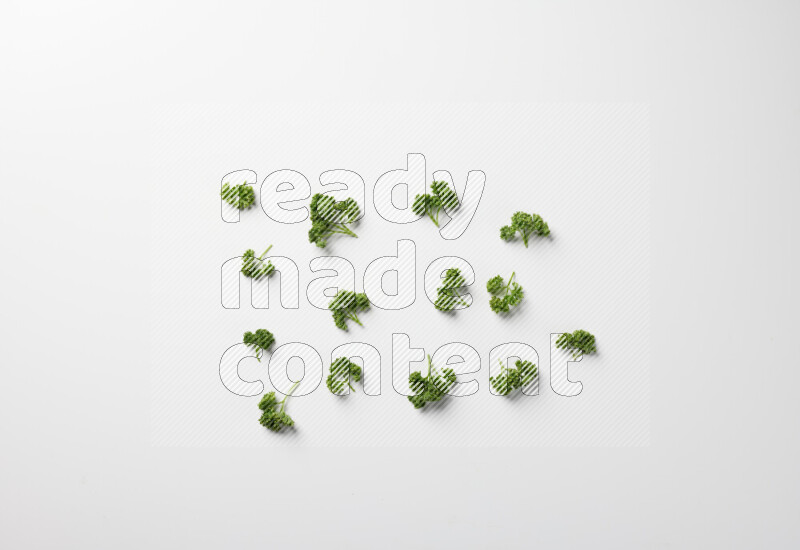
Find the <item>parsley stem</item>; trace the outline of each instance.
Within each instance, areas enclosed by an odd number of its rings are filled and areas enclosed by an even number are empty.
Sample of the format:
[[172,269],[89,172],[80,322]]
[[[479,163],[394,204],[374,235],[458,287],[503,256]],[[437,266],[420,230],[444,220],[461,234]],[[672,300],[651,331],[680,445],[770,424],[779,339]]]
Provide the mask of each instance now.
[[300,381],[296,381],[289,390],[289,392],[285,395],[284,399],[280,402],[281,404],[280,412],[284,411],[287,399],[292,395],[294,391],[300,383]]
[[514,276],[515,276],[515,272],[512,272],[512,274],[510,278],[509,277],[509,281],[505,288],[506,290],[505,294],[507,295],[510,289]]
[[274,245],[270,245],[258,259],[261,260],[269,251],[272,247]]

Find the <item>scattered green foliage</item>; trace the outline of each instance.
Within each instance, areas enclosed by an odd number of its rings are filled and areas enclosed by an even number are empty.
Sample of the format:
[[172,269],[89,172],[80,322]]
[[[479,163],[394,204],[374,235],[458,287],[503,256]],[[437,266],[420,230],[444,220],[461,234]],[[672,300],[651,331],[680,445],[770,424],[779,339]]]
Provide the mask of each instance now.
[[309,241],[322,249],[326,246],[328,238],[334,234],[345,234],[357,238],[356,234],[347,226],[356,221],[360,213],[359,206],[353,198],[347,198],[346,200],[337,202],[331,196],[317,193],[313,196],[310,205],[310,214],[312,226],[308,233]]
[[571,350],[573,351],[573,358],[577,359],[585,354],[590,354],[596,352],[596,347],[595,336],[584,330],[577,330],[572,333],[565,333],[560,335],[556,342],[556,347]]
[[351,385],[350,380],[361,381],[362,372],[362,368],[345,357],[339,357],[331,364],[329,377],[327,377],[326,384],[331,393],[340,394],[344,391],[346,384],[352,392],[356,389]]
[[459,295],[459,289],[465,286],[465,280],[458,268],[451,268],[446,271],[445,277],[443,280],[443,286],[439,287],[437,291],[437,298],[434,305],[439,311],[451,311],[459,304],[469,308],[469,304]]
[[448,185],[446,181],[433,181],[431,184],[431,193],[416,195],[412,208],[413,212],[418,215],[427,214],[436,226],[439,227],[439,215],[443,207],[454,211],[459,205],[459,201],[456,193]]
[[528,239],[531,234],[535,234],[541,236],[546,236],[550,234],[548,224],[537,214],[530,214],[519,211],[512,215],[510,226],[503,226],[500,231],[500,235],[503,240],[508,241],[512,240],[518,231],[520,233],[525,246],[528,247]]
[[247,345],[253,348],[256,352],[256,358],[260,363],[260,358],[263,352],[266,352],[274,343],[275,339],[272,333],[265,329],[258,329],[253,333],[248,331],[243,334],[243,342]]
[[427,403],[441,400],[446,393],[456,382],[456,375],[453,369],[449,368],[442,369],[441,375],[433,366],[431,356],[427,355],[428,367],[427,375],[423,377],[418,370],[410,374],[409,379],[410,389],[417,394],[408,397],[409,401],[418,409],[423,408]]
[[333,313],[333,318],[337,327],[343,330],[348,330],[346,319],[350,319],[363,327],[356,313],[370,309],[370,303],[368,297],[363,293],[357,293],[341,289],[329,304],[329,308]]
[[513,281],[515,274],[513,272],[507,285],[499,274],[487,282],[487,289],[489,293],[493,294],[490,301],[490,307],[495,313],[508,312],[510,307],[517,306],[522,300],[524,296],[523,288],[517,283]]
[[232,186],[227,182],[222,185],[221,196],[225,201],[239,210],[243,210],[249,208],[255,202],[255,195],[252,186],[246,183]]
[[515,364],[515,368],[508,368],[500,360],[501,370],[497,376],[490,377],[490,382],[492,386],[499,395],[505,396],[509,394],[514,390],[525,386],[533,380],[537,373],[537,369],[536,365],[528,361],[517,360]]
[[271,245],[256,259],[254,250],[248,249],[243,256],[243,263],[241,271],[247,277],[255,279],[259,279],[264,276],[268,276],[273,273],[275,269],[272,263],[268,261],[265,265],[263,258],[273,246]]
[[299,384],[299,380],[291,388],[281,401],[277,401],[275,392],[270,392],[264,395],[258,405],[259,409],[263,411],[259,421],[261,425],[273,431],[278,432],[284,427],[291,427],[295,424],[293,420],[285,411],[286,402]]

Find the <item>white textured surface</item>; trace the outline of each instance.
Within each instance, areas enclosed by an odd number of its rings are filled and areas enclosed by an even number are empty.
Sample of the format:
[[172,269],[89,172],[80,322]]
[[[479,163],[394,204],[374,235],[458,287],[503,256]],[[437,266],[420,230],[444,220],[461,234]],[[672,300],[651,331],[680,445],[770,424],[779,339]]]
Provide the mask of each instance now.
[[[796,258],[800,169],[799,3],[790,1],[657,0],[476,1],[468,0],[293,2],[193,2],[8,0],[0,8],[3,74],[0,90],[0,176],[8,189],[0,218],[3,376],[0,404],[0,547],[16,549],[113,549],[386,548],[753,549],[800,548],[800,463],[797,347],[800,265]],[[299,99],[352,101],[649,102],[651,132],[651,439],[648,447],[430,448],[241,447],[237,448],[153,447],[151,443],[150,295],[151,259],[150,212],[161,193],[151,194],[150,113],[158,104],[250,104]],[[186,172],[168,184],[205,202],[206,192]],[[184,235],[199,256],[206,255],[201,238]],[[209,282],[219,275],[219,266],[203,262]],[[217,300],[218,288],[191,300]],[[342,166],[354,166],[364,158],[356,154]],[[200,398],[191,405],[198,414],[206,405]],[[590,385],[586,371],[570,373]],[[369,139],[388,133],[375,127]]]
[[[153,220],[153,444],[173,446],[547,446],[551,445],[640,446],[649,443],[649,131],[647,106],[634,104],[292,105],[253,108],[177,106],[157,111],[153,119],[154,190],[163,200],[156,203]],[[267,328],[276,335],[276,347],[298,341],[314,347],[323,358],[326,375],[332,348],[353,340],[373,344],[382,356],[381,395],[353,394],[344,401],[329,394],[323,382],[311,394],[290,399],[287,408],[297,423],[293,434],[269,432],[258,425],[257,397],[238,396],[220,384],[220,356],[248,330]],[[280,169],[300,172],[311,184],[311,193],[320,191],[319,174],[338,167],[357,172],[366,183],[364,215],[355,228],[359,239],[335,235],[324,250],[307,243],[308,220],[288,225],[269,219],[258,205],[241,213],[240,223],[224,223],[218,212],[218,189],[225,174],[245,168],[257,173],[257,198],[266,175]],[[400,268],[399,287],[413,286],[414,302],[395,311],[372,306],[346,334],[335,327],[330,314],[309,304],[306,289],[315,277],[309,265],[317,256],[334,255],[347,259],[355,267],[355,281],[341,283],[363,290],[365,267],[380,256],[396,255],[398,240],[413,242],[416,265]],[[460,209],[467,215],[444,226],[445,240],[427,217],[405,224],[390,223],[374,210],[371,190],[382,173],[415,164],[410,172],[423,173],[422,157],[410,153],[423,153],[426,183],[448,171],[463,198],[467,172],[485,175],[485,186],[471,182],[471,196]],[[220,303],[220,264],[252,247],[259,252],[272,243],[271,254],[290,257],[299,268],[299,309],[283,309],[273,296],[268,310],[250,307],[248,284],[243,284],[240,309],[224,309]],[[393,378],[392,333],[407,334],[412,346],[431,354],[452,341],[467,344],[481,357],[454,366],[461,382],[450,399],[419,412],[405,399],[408,371],[399,364]],[[491,394],[489,383],[489,350],[506,342],[526,342],[538,352],[540,394],[508,399]],[[443,256],[461,257],[475,271],[471,307],[449,314],[436,311],[425,295],[424,274],[429,264]],[[598,337],[598,353],[570,365],[570,377],[583,383],[581,394],[567,398],[550,389],[550,334],[588,329]],[[485,282],[498,273],[508,278],[514,270],[526,299],[506,317],[490,311]],[[526,249],[520,239],[504,243],[498,231],[518,209],[541,214],[553,231],[548,238],[532,237]],[[239,363],[239,374],[247,381],[261,380],[269,392],[268,355],[260,363],[248,358]],[[235,303],[236,260],[222,268],[225,303]],[[267,289],[277,298],[277,277],[254,283],[253,304],[264,309]],[[320,380],[305,378],[297,393],[305,393]],[[287,307],[297,291],[283,284]],[[253,393],[240,382],[231,388],[238,394]],[[197,183],[191,189],[170,183],[187,179]],[[383,306],[405,305],[390,297]],[[403,172],[394,172],[394,181],[404,181]],[[453,240],[453,225],[464,234]],[[412,364],[411,370],[425,369],[423,362]],[[412,349],[410,359],[425,357]]]

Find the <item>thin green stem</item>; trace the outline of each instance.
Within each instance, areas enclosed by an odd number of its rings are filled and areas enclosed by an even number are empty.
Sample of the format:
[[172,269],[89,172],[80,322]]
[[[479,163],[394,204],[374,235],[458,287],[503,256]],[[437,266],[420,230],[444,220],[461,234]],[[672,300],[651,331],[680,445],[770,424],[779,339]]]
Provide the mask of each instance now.
[[427,214],[433,223],[438,227],[439,227],[438,219],[434,217],[433,212],[431,208],[427,207],[426,210]]
[[261,256],[259,256],[258,260],[262,260],[263,258],[269,251],[272,247],[274,245],[270,245],[264,252]]
[[355,313],[349,312],[347,313],[346,314],[348,318],[349,318],[358,324],[363,327],[363,325],[358,318]]
[[356,238],[359,238],[356,234],[345,226],[341,224],[336,224],[331,227],[335,227],[339,229],[338,231],[333,229],[328,229],[328,233],[331,234],[337,233],[340,234],[346,234]]
[[512,272],[512,274],[507,285],[505,287],[505,292],[504,296],[509,294],[507,293],[509,293],[512,282],[515,275],[515,272]]
[[280,402],[281,404],[280,412],[283,412],[285,408],[287,399],[292,395],[294,391],[300,383],[300,381],[296,381],[285,396],[283,400]]
[[[501,367],[500,375],[499,375],[501,378],[507,373],[508,369],[500,359],[498,359],[498,361]],[[509,391],[509,379],[507,375],[504,380],[505,384],[505,388],[504,388],[507,394]]]

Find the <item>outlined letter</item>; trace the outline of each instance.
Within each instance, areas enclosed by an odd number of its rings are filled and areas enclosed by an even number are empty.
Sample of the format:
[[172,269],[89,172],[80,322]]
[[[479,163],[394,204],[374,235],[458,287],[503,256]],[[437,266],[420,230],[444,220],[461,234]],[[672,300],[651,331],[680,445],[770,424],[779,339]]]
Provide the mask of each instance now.
[[[392,338],[392,381],[393,387],[398,394],[406,396],[410,396],[414,395],[409,386],[409,377],[411,373],[410,363],[415,362],[422,362],[426,360],[424,348],[410,348],[410,337],[404,333],[393,333]],[[419,370],[424,367],[421,367],[413,370]]]
[[[222,177],[220,190],[227,183],[232,187],[242,184],[248,184],[254,187],[257,182],[257,175],[255,171],[247,169],[241,169],[229,173]],[[221,197],[221,216],[224,222],[229,223],[238,223],[240,220],[240,211],[237,207],[230,204]]]
[[348,259],[336,256],[324,256],[312,259],[308,265],[313,273],[324,271],[334,271],[336,275],[322,275],[311,280],[307,287],[307,298],[310,304],[318,309],[327,310],[331,301],[341,289],[355,291],[355,269]]
[[[537,366],[536,375],[532,381],[521,388],[521,392],[526,395],[539,395],[539,381],[541,370],[538,352],[530,345],[520,342],[508,342],[499,345],[491,349],[489,357],[489,377],[499,376],[501,369],[500,361],[508,368],[515,368],[515,364],[516,360],[529,361]],[[494,395],[500,395],[495,390],[493,386],[489,383],[490,392]]]
[[[292,342],[279,346],[272,354],[269,361],[268,374],[272,386],[281,393],[287,394],[295,382],[301,381],[291,396],[296,397],[310,394],[318,387],[322,380],[323,368],[321,356],[313,347],[301,342]],[[303,375],[297,379],[290,378],[288,373],[289,363],[292,358],[298,358],[302,361],[304,368]]]
[[[481,361],[480,354],[468,344],[457,342],[441,345],[430,358],[434,367],[440,374],[446,368],[451,368],[459,376],[478,372],[481,367]],[[456,383],[445,393],[450,396],[459,397],[468,396],[476,393],[479,389],[479,384],[477,380],[462,381],[457,379]],[[455,358],[461,359],[459,361],[451,362]]]
[[[422,217],[413,213],[412,208],[415,196],[426,192],[427,184],[425,156],[421,154],[409,153],[407,157],[407,168],[393,170],[385,173],[379,177],[375,184],[373,192],[373,200],[376,210],[381,217],[390,222],[400,224],[412,223]],[[406,205],[402,208],[395,204],[393,197],[395,189],[400,186],[404,187]]]
[[[454,209],[445,208],[445,213],[451,218],[439,228],[440,236],[447,240],[456,240],[464,233],[471,222],[478,207],[485,187],[486,177],[485,172],[478,170],[468,171],[465,187],[459,201],[459,206]],[[445,181],[455,190],[453,179],[448,170],[439,170],[433,173],[433,181]]]
[[584,387],[580,381],[569,381],[568,368],[570,362],[578,362],[582,360],[582,356],[577,359],[573,359],[571,350],[565,349],[560,349],[556,347],[556,342],[562,333],[554,333],[550,335],[550,384],[554,392],[562,396],[570,397],[579,395]]
[[[381,357],[379,351],[373,346],[369,344],[361,342],[350,342],[339,346],[333,349],[331,353],[331,363],[340,357],[345,357],[361,366],[362,370],[362,381],[365,395],[376,396],[381,394]],[[344,395],[351,393],[349,387],[345,387]]]
[[[325,171],[320,175],[319,180],[323,188],[323,193],[330,195],[338,202],[352,197],[359,205],[359,214],[354,221],[359,220],[364,216],[365,206],[365,184],[363,178],[357,173],[349,170],[339,169]],[[335,189],[328,189],[335,186]],[[344,188],[340,187],[342,185],[346,186]]]
[[269,309],[270,281],[275,278],[279,279],[280,300],[281,306],[285,309],[299,309],[299,270],[294,261],[287,257],[281,256],[268,256],[262,259],[264,263],[271,262],[275,268],[275,272],[268,276],[263,276],[256,280],[244,276],[241,271],[244,256],[237,256],[224,262],[221,268],[221,304],[226,309],[239,309],[242,281],[249,282],[252,307],[256,309]]
[[241,378],[239,374],[239,364],[247,358],[251,358],[255,361],[255,353],[252,348],[241,342],[233,345],[226,350],[221,357],[219,373],[221,381],[225,388],[236,395],[247,397],[251,397],[261,394],[264,390],[264,385],[262,381],[248,381]]
[[[380,309],[389,310],[397,310],[405,308],[415,303],[416,273],[416,252],[415,243],[410,240],[397,240],[397,256],[388,256],[375,259],[369,264],[365,270],[363,281],[363,288],[373,306]],[[396,272],[397,282],[396,294],[387,294],[383,289],[383,275],[390,272]]]
[[262,208],[269,218],[280,223],[290,224],[304,222],[309,216],[308,207],[304,205],[293,208],[285,208],[281,206],[291,202],[310,199],[311,194],[311,187],[305,176],[297,171],[285,169],[273,172],[266,177],[261,187],[260,199]]
[[[474,270],[469,262],[457,256],[446,256],[438,258],[431,262],[426,270],[424,277],[424,287],[427,298],[434,305],[438,297],[438,288],[442,286],[442,282],[446,271],[451,268],[458,268],[465,281],[464,288],[475,283],[475,275]],[[465,305],[456,302],[451,311],[456,310],[465,309],[472,305],[473,301],[473,297],[470,293],[466,291],[459,297],[469,305]]]

